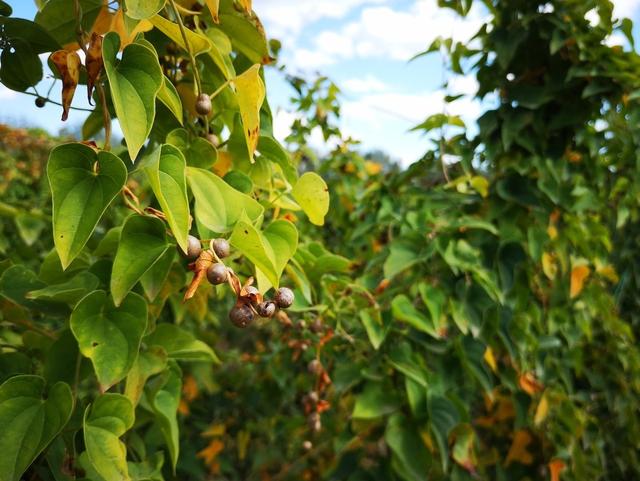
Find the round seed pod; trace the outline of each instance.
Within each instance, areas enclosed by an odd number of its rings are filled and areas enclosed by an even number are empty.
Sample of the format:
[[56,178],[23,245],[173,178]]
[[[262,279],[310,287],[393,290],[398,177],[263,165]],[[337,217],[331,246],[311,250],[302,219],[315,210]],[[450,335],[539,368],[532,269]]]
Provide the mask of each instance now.
[[219,285],[225,283],[228,278],[228,272],[226,266],[220,263],[215,263],[210,266],[207,270],[207,278],[211,284],[215,285]]
[[198,258],[202,251],[200,240],[194,236],[190,235],[188,237],[188,248],[186,254],[180,249],[181,254],[186,258],[190,260],[194,260]]
[[207,94],[203,93],[198,96],[196,101],[195,108],[196,112],[200,115],[209,115],[211,112],[212,106],[210,97]]
[[230,244],[226,239],[222,238],[218,238],[212,241],[212,246],[215,253],[220,259],[228,257],[230,253]]
[[244,304],[236,304],[229,313],[229,318],[233,324],[237,327],[241,328],[245,328],[250,325],[253,321],[255,316],[252,310],[248,305]]
[[260,303],[256,306],[256,310],[259,316],[265,318],[272,318],[275,313],[277,309],[275,302],[267,300]]
[[279,308],[285,309],[289,307],[293,304],[294,300],[294,294],[292,290],[286,287],[280,287],[276,292],[274,299]]
[[44,107],[46,103],[46,99],[42,97],[38,97],[35,99],[35,103],[36,107],[41,108],[43,108]]

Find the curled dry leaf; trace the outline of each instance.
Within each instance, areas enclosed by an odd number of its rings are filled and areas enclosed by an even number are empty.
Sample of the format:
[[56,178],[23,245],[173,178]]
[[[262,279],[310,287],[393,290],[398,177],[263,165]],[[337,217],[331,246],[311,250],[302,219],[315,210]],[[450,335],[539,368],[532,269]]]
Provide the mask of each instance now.
[[52,53],[50,57],[51,62],[55,65],[62,78],[63,84],[62,96],[63,112],[61,119],[63,121],[67,120],[69,110],[79,79],[81,60],[77,53],[64,50],[59,50]]
[[184,302],[192,298],[195,294],[199,285],[206,277],[206,273],[209,266],[213,264],[215,260],[210,252],[205,250],[200,255],[196,261],[192,264],[190,266],[194,272],[194,276],[183,297],[183,302]]
[[102,48],[102,36],[94,32],[92,33],[86,57],[87,81],[87,94],[89,103],[91,104],[91,97],[95,84],[101,73],[103,67]]

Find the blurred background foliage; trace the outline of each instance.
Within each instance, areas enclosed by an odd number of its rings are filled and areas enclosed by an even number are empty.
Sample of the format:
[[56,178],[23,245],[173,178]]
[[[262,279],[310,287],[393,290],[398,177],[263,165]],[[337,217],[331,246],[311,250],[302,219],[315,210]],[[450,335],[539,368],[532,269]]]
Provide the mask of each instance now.
[[[318,168],[331,188],[331,209],[324,229],[300,223],[302,244],[286,271],[298,298],[287,319],[238,331],[221,320],[228,309],[213,294],[161,312],[201,326],[218,325],[204,334],[220,354],[221,366],[190,364],[184,371],[180,417],[183,447],[175,479],[348,480],[634,480],[640,472],[639,448],[640,354],[636,345],[640,284],[638,151],[640,115],[640,58],[634,51],[605,45],[607,36],[617,29],[631,38],[629,20],[612,22],[609,0],[538,1],[534,0],[483,1],[492,16],[468,45],[441,38],[425,52],[444,55],[453,75],[473,73],[479,81],[479,98],[496,93],[499,100],[480,117],[477,129],[467,129],[461,119],[443,113],[429,117],[420,125],[431,144],[421,159],[404,169],[379,152],[362,156],[354,139],[344,138],[338,127],[340,90],[328,79],[290,78],[299,114],[287,142],[297,166]],[[50,247],[48,194],[40,174],[53,141],[44,132],[2,128],[0,133],[2,253],[8,258],[39,262]],[[337,147],[327,155],[317,155],[307,146],[312,130],[318,127]],[[472,0],[440,0],[440,4],[465,16]],[[129,445],[153,451],[154,430],[143,442],[128,438]],[[584,15],[596,8],[600,23],[591,26]],[[0,353],[0,374],[8,358]]]

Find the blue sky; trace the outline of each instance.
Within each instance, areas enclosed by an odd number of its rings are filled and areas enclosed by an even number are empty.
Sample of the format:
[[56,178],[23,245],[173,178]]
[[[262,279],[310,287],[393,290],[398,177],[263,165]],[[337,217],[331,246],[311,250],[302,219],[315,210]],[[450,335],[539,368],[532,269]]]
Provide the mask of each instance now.
[[[485,14],[480,8],[473,10],[467,19],[461,20],[448,11],[437,8],[437,0],[253,0],[253,7],[262,20],[269,36],[282,41],[281,59],[291,72],[309,75],[318,72],[330,76],[342,89],[342,128],[344,132],[362,141],[362,149],[381,149],[406,164],[418,158],[428,147],[428,140],[419,134],[407,131],[430,114],[443,111],[443,83],[449,82],[447,93],[463,93],[468,95],[447,108],[449,113],[461,115],[471,123],[483,109],[472,97],[476,84],[472,77],[451,77],[444,72],[439,55],[433,55],[408,63],[410,56],[424,49],[438,36],[455,37],[463,41],[473,35],[481,23]],[[42,109],[35,108],[32,97],[12,92],[0,87],[0,121],[23,125],[39,125],[55,133],[66,125],[60,121],[60,107],[49,105]],[[290,111],[289,100],[292,91],[279,73],[267,68],[268,96],[275,114],[276,137],[283,139],[294,116]],[[615,0],[615,16],[629,16],[636,21],[640,15],[640,0]],[[36,8],[32,0],[8,0],[16,17],[33,18]],[[86,114],[72,111],[67,123],[70,128],[81,124]],[[78,91],[73,106],[88,107],[82,91]],[[313,137],[313,144],[319,149],[326,149],[319,134]],[[46,80],[37,88],[46,92],[51,82]],[[611,43],[623,43],[619,36],[613,36]],[[60,87],[56,86],[53,90],[58,97]]]

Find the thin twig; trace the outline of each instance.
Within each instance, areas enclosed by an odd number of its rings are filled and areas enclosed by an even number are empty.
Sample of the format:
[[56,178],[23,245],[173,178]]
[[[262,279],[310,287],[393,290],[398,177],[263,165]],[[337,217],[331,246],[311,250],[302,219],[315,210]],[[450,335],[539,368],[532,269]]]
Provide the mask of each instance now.
[[[93,109],[89,109],[77,107],[69,106],[70,110],[83,111],[87,112],[91,112],[95,111]],[[43,97],[47,103],[50,103],[54,105],[63,106],[63,104],[55,101],[47,97]],[[36,97],[41,97],[37,94],[25,91],[21,93]]]
[[111,124],[111,120],[106,101],[106,96],[103,85],[99,82],[96,87],[101,104],[103,115],[103,120],[105,131],[105,137],[103,149],[107,151],[110,150]]
[[202,94],[202,88],[201,81],[195,58],[191,49],[189,41],[187,37],[185,28],[180,14],[174,0],[168,0],[171,5],[179,27],[183,41],[185,45],[185,49],[188,54],[192,65],[192,69],[194,77],[196,84],[198,95]]

